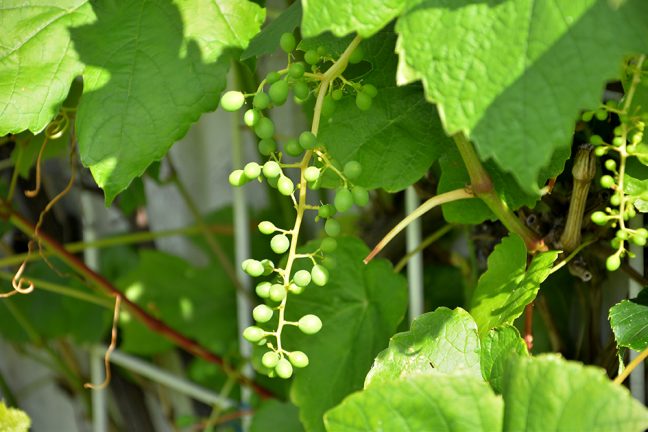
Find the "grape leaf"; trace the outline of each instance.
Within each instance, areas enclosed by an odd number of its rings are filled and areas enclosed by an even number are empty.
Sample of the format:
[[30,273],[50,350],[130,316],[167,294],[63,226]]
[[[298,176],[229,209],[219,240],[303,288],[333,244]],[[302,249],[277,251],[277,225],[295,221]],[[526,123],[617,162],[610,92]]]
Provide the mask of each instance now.
[[523,311],[525,306],[533,301],[537,294],[541,283],[549,276],[552,265],[560,251],[553,251],[545,252],[535,255],[527,269],[526,262],[527,253],[523,240],[515,234],[510,234],[496,247],[488,259],[488,269],[480,278],[472,298],[470,312],[478,326],[480,335],[483,335],[492,328],[505,324],[511,324]]
[[3,30],[0,34],[0,136],[27,130],[37,134],[55,117],[61,104],[67,96],[71,84],[75,77],[81,74],[84,66],[71,44],[68,27],[89,23],[93,19],[92,8],[87,0],[61,0],[31,4],[18,0],[8,0],[0,4],[0,24]]
[[28,432],[31,425],[31,420],[24,411],[14,408],[6,406],[4,401],[0,403],[0,427],[2,431],[21,432]]
[[506,370],[506,366],[511,356],[528,356],[527,346],[515,327],[508,325],[504,325],[490,330],[481,340],[480,361],[481,369],[483,378],[488,382],[496,393],[501,393],[503,376]]
[[556,355],[543,355],[535,357],[514,357],[508,364],[504,375],[502,395],[505,403],[504,422],[504,431],[602,431],[642,431],[648,427],[648,410],[640,403],[632,397],[626,388],[615,384],[608,380],[603,369],[565,360]]
[[273,20],[258,33],[250,42],[248,46],[241,55],[240,60],[246,60],[251,58],[273,53],[278,49],[280,40],[283,33],[290,32],[292,33],[301,21],[302,14],[301,1],[296,1],[282,12],[278,17]]
[[274,430],[284,432],[302,432],[304,429],[299,420],[299,411],[295,406],[288,402],[282,402],[272,399],[265,402],[255,411],[249,428],[250,432],[264,432]]
[[392,380],[396,380],[431,371],[446,373],[464,373],[480,377],[479,352],[480,344],[475,322],[467,312],[459,308],[452,310],[442,307],[434,311],[421,315],[414,320],[409,331],[397,334],[391,338],[388,348],[380,353],[377,357],[365,380],[365,388]]
[[328,30],[337,36],[344,36],[352,32],[356,32],[364,38],[371,36],[380,30],[400,13],[406,2],[402,0],[383,0],[379,2],[372,0],[357,0],[349,2],[341,2],[334,0],[302,0],[304,12],[302,23],[302,32],[305,37],[311,37]]
[[648,212],[648,179],[642,180],[634,178],[627,174],[624,174],[624,191],[630,203],[639,211],[643,213]]
[[326,430],[339,432],[366,431],[501,431],[503,408],[502,399],[494,394],[485,382],[472,376],[431,374],[408,377],[402,380],[382,382],[352,395],[325,415]]
[[[225,354],[236,345],[237,335],[235,294],[234,288],[220,267],[214,266],[203,268],[196,268],[180,258],[156,251],[142,250],[138,265],[117,283],[128,298],[141,306],[154,316],[161,318],[170,326],[188,337],[196,340],[216,353]],[[122,313],[122,330],[123,342],[121,346],[122,350],[140,354],[151,354],[167,350],[173,345],[167,339],[149,329],[126,311]]]
[[408,8],[397,21],[396,29],[400,36],[397,48],[400,58],[398,82],[403,84],[422,79],[429,100],[438,104],[441,119],[448,135],[463,131],[475,144],[482,159],[493,159],[501,169],[512,174],[523,190],[529,193],[538,193],[537,179],[542,168],[548,165],[555,150],[570,147],[574,121],[580,109],[598,106],[605,81],[619,77],[619,64],[626,53],[648,51],[648,3],[641,0],[630,0],[614,5],[609,2],[596,0],[582,0],[566,2],[538,2],[531,0],[492,2],[476,2],[472,0],[421,0],[408,3]]
[[323,414],[342,400],[349,393],[362,388],[364,379],[376,354],[384,348],[404,316],[407,303],[406,283],[403,277],[394,273],[390,264],[384,260],[375,260],[366,265],[361,261],[370,250],[359,240],[352,238],[339,238],[337,250],[329,254],[337,263],[335,271],[331,271],[329,282],[324,288],[308,287],[302,295],[290,297],[286,310],[287,319],[295,321],[305,314],[316,314],[323,322],[323,329],[315,336],[307,336],[292,328],[286,328],[285,345],[287,349],[297,348],[305,352],[310,358],[310,364],[307,368],[297,371],[291,391],[291,399],[300,409],[300,417],[306,429],[310,431],[324,430]]
[[618,347],[626,347],[638,351],[642,351],[648,347],[648,289],[643,289],[635,299],[629,300],[624,300],[612,307],[609,312],[609,317]]
[[131,0],[112,4],[99,2],[95,7],[97,22],[71,30],[72,38],[81,59],[87,66],[83,74],[84,92],[78,109],[77,126],[80,153],[83,164],[89,167],[98,185],[104,189],[108,204],[153,162],[161,159],[177,139],[181,138],[202,113],[216,108],[219,95],[225,84],[229,50],[246,47],[247,43],[258,31],[264,17],[264,9],[246,0],[189,1],[176,3]]

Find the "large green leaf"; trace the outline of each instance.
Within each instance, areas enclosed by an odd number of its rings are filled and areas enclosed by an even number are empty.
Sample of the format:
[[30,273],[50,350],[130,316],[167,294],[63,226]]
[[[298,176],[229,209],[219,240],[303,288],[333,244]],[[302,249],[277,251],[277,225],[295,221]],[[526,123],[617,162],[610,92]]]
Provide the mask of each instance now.
[[[237,338],[235,292],[232,285],[221,268],[214,266],[203,268],[196,268],[180,258],[155,251],[144,250],[136,267],[119,281],[118,285],[129,299],[137,303],[154,316],[162,319],[170,326],[184,335],[196,340],[216,353],[225,354],[235,347]],[[122,331],[123,341],[121,348],[127,351],[140,354],[153,354],[167,349],[172,346],[168,340],[150,330],[125,311],[122,315]]]
[[129,185],[133,178],[140,176],[151,163],[161,159],[177,139],[181,138],[202,113],[216,108],[220,93],[224,87],[230,48],[243,48],[258,31],[264,17],[264,9],[246,0],[195,0],[172,3],[130,0],[116,3],[99,3],[95,5],[96,23],[71,30],[73,41],[82,61],[87,64],[84,74],[84,93],[78,110],[77,123],[80,154],[83,163],[90,168],[98,185],[104,189],[108,203]]
[[534,257],[527,270],[526,261],[527,253],[523,240],[514,233],[503,239],[488,258],[488,269],[480,278],[472,298],[470,312],[477,323],[480,335],[484,334],[492,328],[505,324],[510,324],[523,313],[524,307],[535,299],[541,283],[549,276],[551,268],[559,253],[558,251],[551,251],[538,254]]
[[240,59],[245,60],[251,58],[274,53],[279,47],[279,43],[282,35],[287,32],[292,33],[297,26],[298,28],[302,15],[301,1],[296,1],[260,31],[250,42],[248,46],[241,55]]
[[290,297],[286,309],[287,319],[296,320],[306,314],[317,314],[323,322],[323,329],[314,336],[303,335],[295,329],[287,327],[284,344],[289,349],[300,349],[310,357],[310,366],[297,372],[291,391],[291,398],[300,409],[301,420],[308,431],[323,430],[323,414],[338,403],[347,395],[362,388],[364,379],[377,353],[384,349],[405,313],[407,301],[406,284],[403,277],[394,273],[390,264],[383,260],[375,260],[366,265],[361,261],[369,251],[361,241],[353,238],[339,238],[337,250],[329,255],[338,261],[335,270],[331,271],[329,283],[322,288],[310,287],[301,295]]
[[444,373],[465,373],[475,376],[481,376],[479,361],[479,355],[480,343],[475,322],[467,312],[459,308],[453,310],[443,307],[434,311],[421,315],[414,320],[409,331],[397,334],[390,339],[389,347],[378,355],[365,381],[365,387],[376,385],[389,381],[402,379],[409,376],[434,371]]
[[648,347],[648,289],[643,289],[635,299],[629,300],[624,300],[612,307],[609,312],[609,317],[612,329],[618,346],[630,348],[637,351],[642,351]]
[[7,0],[0,3],[0,26],[4,29],[0,33],[0,136],[27,130],[36,133],[41,131],[55,116],[61,104],[66,97],[72,82],[83,70],[83,66],[71,44],[68,27],[89,23],[93,19],[92,9],[87,0],[77,0],[37,1]]
[[302,33],[307,37],[311,37],[328,30],[337,36],[342,36],[355,31],[361,36],[366,38],[376,33],[399,14],[406,2],[405,0],[358,0],[343,2],[332,0],[302,0],[304,11],[302,23]]
[[444,431],[489,432],[502,430],[502,399],[494,394],[486,383],[475,377],[464,375],[446,375],[432,374],[408,377],[402,380],[385,382],[371,386],[367,389],[352,395],[325,416],[326,429],[331,432],[362,431]]
[[538,190],[537,179],[542,168],[548,165],[555,150],[569,147],[572,140],[573,122],[581,109],[598,106],[605,81],[619,77],[621,60],[626,53],[648,51],[648,3],[642,0],[615,2],[600,0],[577,0],[565,2],[539,2],[532,0],[488,2],[469,0],[416,0],[408,3],[408,8],[397,21],[396,30],[400,34],[398,50],[401,59],[398,80],[402,84],[422,78],[428,99],[438,104],[440,115],[448,134],[463,132],[475,142],[479,154],[485,159],[494,159],[503,170],[511,172],[522,188],[532,194]]
[[273,430],[284,432],[302,432],[304,429],[299,420],[299,411],[294,405],[288,402],[282,402],[272,399],[263,403],[260,408],[255,411],[250,427],[250,432],[265,432]]
[[504,325],[490,330],[481,340],[480,361],[481,369],[483,378],[488,382],[496,393],[501,393],[503,376],[506,370],[506,366],[511,356],[524,356],[528,355],[527,347],[516,328],[510,325]]
[[505,406],[504,421],[504,431],[601,431],[642,431],[648,427],[648,410],[630,395],[627,389],[609,381],[603,369],[585,366],[579,363],[566,361],[555,355],[545,355],[537,357],[515,357],[508,365],[504,376],[503,394]]

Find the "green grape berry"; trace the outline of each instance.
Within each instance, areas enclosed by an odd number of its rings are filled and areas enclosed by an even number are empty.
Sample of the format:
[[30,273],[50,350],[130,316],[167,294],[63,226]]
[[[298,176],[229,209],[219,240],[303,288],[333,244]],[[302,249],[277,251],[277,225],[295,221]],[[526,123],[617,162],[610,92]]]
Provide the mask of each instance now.
[[288,288],[289,292],[290,292],[297,295],[302,293],[304,291],[304,287],[298,285],[294,283],[291,283]]
[[332,256],[327,256],[323,258],[322,263],[323,266],[328,269],[332,269],[336,268],[337,264],[337,260],[336,257]]
[[273,139],[269,138],[270,139],[263,139],[259,141],[258,146],[259,153],[263,155],[264,156],[269,156],[277,150],[277,146],[275,141]]
[[290,77],[297,79],[301,78],[304,74],[305,72],[305,68],[304,64],[300,62],[296,62],[296,63],[291,64],[288,70],[288,73]]
[[621,262],[620,258],[618,254],[614,254],[614,255],[609,256],[606,261],[606,267],[608,271],[612,272],[618,270],[620,266]]
[[590,138],[590,143],[595,146],[602,145],[604,142],[601,136],[597,135],[592,135]]
[[353,197],[351,191],[345,188],[340,188],[336,193],[334,200],[334,204],[337,210],[341,212],[345,212],[351,208],[353,204]]
[[362,207],[368,204],[369,202],[369,194],[367,190],[361,187],[357,186],[355,186],[352,190],[353,200],[355,204]]
[[317,264],[312,267],[311,273],[311,279],[313,283],[319,286],[323,286],[327,284],[329,277],[329,273],[327,269],[321,265]]
[[303,333],[311,335],[316,333],[320,331],[322,327],[322,323],[319,317],[313,314],[309,314],[300,318],[298,322],[298,327]]
[[610,198],[610,203],[615,206],[619,206],[621,201],[621,198],[619,194],[618,193],[613,195]]
[[243,337],[250,342],[256,342],[260,341],[263,337],[265,337],[266,332],[260,328],[256,326],[251,326],[246,328],[243,332]]
[[307,99],[310,93],[310,90],[309,85],[302,81],[299,81],[294,84],[293,91],[295,96],[299,99],[303,100]]
[[299,143],[302,148],[306,150],[309,150],[315,148],[317,144],[317,138],[312,132],[308,131],[305,131],[300,134],[299,139]]
[[612,159],[609,159],[605,161],[605,168],[609,170],[610,171],[615,171],[617,166],[616,161]]
[[291,377],[293,373],[293,368],[289,360],[282,358],[278,362],[274,370],[279,378],[287,379]]
[[282,171],[280,166],[277,162],[273,161],[269,161],[264,164],[262,171],[263,171],[263,175],[267,178],[275,178],[281,175]]
[[304,177],[307,181],[312,182],[314,182],[318,180],[320,176],[320,169],[314,166],[310,166],[305,169],[304,173]]
[[265,259],[261,261],[261,262],[264,268],[264,270],[263,275],[266,276],[271,274],[274,270],[274,263],[268,259]]
[[372,104],[372,97],[366,93],[362,92],[358,92],[356,95],[356,106],[362,111],[367,111],[371,108]]
[[258,284],[255,289],[256,294],[261,298],[269,298],[271,283],[267,281],[265,281]]
[[221,106],[224,110],[232,112],[236,111],[242,107],[245,101],[245,97],[242,92],[236,91],[227,91],[221,98]]
[[364,59],[364,51],[362,47],[361,46],[357,46],[353,52],[351,54],[349,58],[349,63],[354,64],[356,64],[360,62]]
[[258,178],[261,174],[261,167],[258,163],[254,162],[250,162],[244,166],[244,173],[247,178],[250,179],[254,179]]
[[308,50],[304,55],[304,59],[308,64],[313,65],[319,63],[320,59],[320,57],[316,50]]
[[324,117],[330,117],[333,113],[335,110],[335,102],[331,96],[332,95],[326,95],[323,100],[322,106],[321,109],[321,115]]
[[272,318],[273,314],[273,310],[266,305],[262,304],[257,306],[253,310],[252,315],[255,320],[260,323],[266,323]]
[[608,114],[606,110],[604,109],[600,109],[595,112],[594,115],[595,116],[597,120],[602,121],[606,120],[608,116]]
[[377,96],[378,92],[377,88],[374,85],[370,84],[364,84],[362,88],[362,92],[367,94],[371,97],[373,98]]
[[258,110],[254,109],[249,109],[245,112],[244,117],[244,122],[248,127],[252,127],[256,125],[260,119],[261,118],[261,114]]
[[603,175],[600,180],[600,183],[602,187],[607,188],[612,188],[615,184],[614,178],[612,176],[608,175]]
[[296,46],[296,42],[295,38],[293,34],[286,32],[288,33],[283,33],[280,38],[280,46],[283,51],[287,53],[288,53],[292,52],[295,48]]
[[274,124],[271,119],[267,118],[268,117],[262,117],[254,127],[254,131],[257,136],[262,139],[271,139],[275,132],[275,128]]
[[646,237],[642,237],[636,235],[632,237],[632,242],[638,246],[642,246],[642,247],[646,245],[647,241]]
[[337,242],[334,238],[328,237],[327,237],[323,239],[322,240],[320,244],[320,248],[323,252],[328,253],[335,251],[337,247]]
[[628,240],[629,236],[628,232],[624,230],[618,230],[615,235],[616,235],[616,237],[622,240]]
[[294,192],[294,184],[291,179],[283,175],[279,178],[278,182],[277,187],[279,191],[282,195],[289,196]]
[[289,352],[288,357],[290,362],[294,367],[299,368],[303,368],[309,365],[309,360],[308,356],[304,353],[300,351],[294,351],[290,353]]
[[597,157],[601,157],[607,154],[607,148],[603,146],[602,146],[595,148],[594,152]]
[[328,204],[324,205],[321,205],[318,210],[318,216],[325,219],[334,216],[336,212],[336,210],[332,205]]
[[250,180],[245,175],[244,171],[240,169],[238,169],[229,174],[229,179],[228,177],[229,183],[233,186],[241,186],[248,182]]
[[268,73],[265,79],[267,84],[272,84],[280,80],[281,79],[281,75],[277,72],[275,71],[271,71],[273,72]]
[[311,281],[311,273],[306,270],[299,270],[293,275],[293,279],[294,283],[301,287],[304,287],[308,285]]
[[284,286],[280,284],[273,284],[270,288],[269,294],[269,298],[274,301],[277,302],[281,302],[286,296],[286,290]]
[[242,266],[244,272],[253,277],[258,277],[263,274],[265,270],[263,265],[260,261],[254,260],[245,260]]
[[591,219],[595,224],[600,225],[605,225],[607,222],[609,218],[607,214],[601,211],[597,211],[593,213],[592,212]]
[[273,233],[276,231],[276,227],[272,222],[268,221],[263,221],[258,224],[258,228],[261,233],[264,234],[268,235]]
[[253,101],[253,106],[258,109],[261,110],[266,109],[270,104],[270,97],[265,93],[261,91],[254,96]]
[[343,91],[340,89],[336,89],[331,92],[331,96],[334,101],[338,101],[342,99],[343,95]]
[[283,105],[286,101],[288,97],[289,87],[288,83],[284,80],[280,80],[271,85],[268,91],[269,96],[274,105],[277,106]]
[[648,230],[644,228],[638,228],[637,230],[636,228],[635,235],[637,236],[645,238],[648,238]]
[[270,241],[271,248],[275,253],[279,254],[283,254],[289,249],[290,245],[290,241],[286,235],[282,234],[279,234],[272,237],[271,242]]
[[624,141],[623,137],[617,136],[613,138],[612,143],[613,146],[618,147],[623,146],[621,145],[625,144],[625,139]]
[[339,222],[334,219],[330,218],[326,221],[324,229],[327,235],[331,236],[332,237],[336,237],[340,234],[341,230],[341,226]]
[[284,150],[288,155],[296,157],[301,155],[302,154],[304,150],[299,143],[297,139],[289,139],[284,145]]
[[352,160],[346,163],[343,168],[343,172],[346,178],[350,180],[355,180],[360,176],[362,172],[362,166],[358,161]]
[[274,351],[270,351],[265,353],[262,357],[261,362],[264,367],[271,369],[275,368],[280,360],[280,356]]

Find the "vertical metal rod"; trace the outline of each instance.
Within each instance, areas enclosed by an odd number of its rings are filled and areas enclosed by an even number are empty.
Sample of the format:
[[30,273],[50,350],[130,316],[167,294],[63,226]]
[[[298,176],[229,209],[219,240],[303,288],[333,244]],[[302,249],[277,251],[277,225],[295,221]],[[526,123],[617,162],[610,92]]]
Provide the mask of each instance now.
[[[645,394],[645,370],[644,363],[640,363],[633,371],[629,378],[631,394],[644,405],[646,401]],[[636,255],[635,258],[630,259],[630,264],[639,274],[644,275],[644,248],[633,244],[630,244],[630,251]],[[637,296],[639,292],[643,287],[634,279],[628,278],[629,282],[629,298],[633,298]],[[644,219],[642,214],[637,214],[637,216],[630,221],[630,226],[635,229],[644,226]],[[631,361],[637,357],[639,353],[630,350],[630,359]]]
[[[233,205],[235,252],[235,260],[238,278],[241,282],[241,287],[247,291],[250,291],[250,279],[242,270],[239,263],[250,257],[249,223],[245,193],[243,188],[237,186],[233,191]],[[251,317],[251,305],[248,296],[237,290],[237,319],[239,331],[239,340],[240,352],[243,358],[251,358],[252,352],[252,347],[242,336],[243,330],[252,324]],[[243,142],[238,113],[231,113],[232,123],[232,161],[234,169],[243,168]],[[244,408],[250,405],[251,392],[249,388],[241,385],[241,401]],[[252,378],[254,374],[252,366],[248,362],[241,371],[246,376]],[[242,421],[243,431],[249,430],[250,417],[244,417]]]
[[[423,313],[424,309],[423,280],[423,268],[422,253],[419,252],[412,256],[407,265],[407,272],[409,291],[409,318],[410,322],[415,318]],[[421,225],[420,218],[417,218],[408,225],[406,229],[406,245],[408,253],[416,249],[422,240]],[[405,199],[405,208],[406,214],[410,214],[421,204],[414,188],[411,186],[406,190]]]

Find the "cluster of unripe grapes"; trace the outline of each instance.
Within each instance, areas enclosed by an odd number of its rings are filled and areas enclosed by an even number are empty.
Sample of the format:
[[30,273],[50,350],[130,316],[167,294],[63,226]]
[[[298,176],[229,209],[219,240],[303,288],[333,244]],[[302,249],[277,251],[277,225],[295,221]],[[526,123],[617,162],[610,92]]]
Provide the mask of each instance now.
[[[355,204],[363,206],[370,202],[367,190],[352,183],[363,173],[359,162],[352,160],[341,166],[326,153],[326,146],[312,131],[303,131],[298,137],[286,140],[280,150],[275,139],[275,125],[263,110],[284,104],[291,88],[297,102],[305,101],[312,93],[317,94],[322,76],[321,70],[334,60],[328,57],[325,48],[303,52],[303,61],[296,61],[293,53],[297,44],[292,33],[286,33],[281,37],[280,46],[289,56],[288,66],[284,69],[268,73],[254,94],[246,94],[236,91],[228,91],[221,97],[221,106],[228,111],[238,111],[247,103],[248,107],[243,116],[244,123],[253,130],[258,139],[258,151],[268,160],[264,163],[250,162],[230,174],[229,181],[233,186],[241,186],[254,180],[265,180],[282,195],[290,196],[297,213],[295,225],[292,229],[283,229],[268,221],[263,221],[257,226],[261,233],[270,236],[270,245],[273,252],[279,255],[288,254],[284,268],[276,267],[271,259],[246,259],[241,267],[249,276],[271,278],[256,284],[256,294],[267,302],[255,307],[252,314],[257,324],[244,329],[243,335],[248,341],[270,349],[261,357],[261,363],[271,371],[270,375],[288,379],[293,373],[293,368],[305,368],[309,362],[308,356],[301,351],[286,351],[281,338],[284,326],[294,326],[307,335],[316,334],[323,326],[320,318],[312,314],[304,315],[296,321],[285,320],[286,301],[289,295],[300,295],[307,287],[324,287],[329,279],[329,271],[324,265],[324,254],[332,252],[337,248],[336,238],[341,232],[341,225],[334,217],[337,212],[347,211]],[[369,84],[362,85],[342,79],[342,89],[329,87],[319,111],[313,116],[324,116],[333,112],[334,102],[344,96],[345,86],[356,90],[356,104],[361,110],[369,109],[377,88]],[[324,230],[327,235],[314,253],[296,254],[297,240],[304,213],[310,210],[316,212],[315,220],[325,219]],[[320,189],[323,175],[327,170],[333,173],[331,184],[342,184],[337,188],[332,204],[306,204],[306,189]],[[293,263],[298,259],[308,260],[310,269],[293,270]],[[302,156],[302,163],[283,163],[284,154],[295,157]],[[284,172],[289,169],[299,170],[299,180],[297,184]],[[275,330],[266,330],[261,327],[276,316],[278,320]],[[363,59],[361,53],[350,60],[357,62]]]
[[591,215],[591,219],[595,224],[602,225],[611,224],[612,228],[617,228],[615,236],[610,245],[615,249],[615,253],[609,256],[606,261],[606,266],[609,271],[615,271],[620,267],[622,258],[627,252],[624,242],[630,241],[639,246],[645,246],[648,239],[648,231],[644,228],[632,229],[625,223],[637,215],[634,206],[634,201],[640,197],[633,196],[625,181],[625,165],[627,157],[636,154],[640,143],[642,143],[645,123],[638,120],[633,121],[626,119],[627,123],[623,123],[614,129],[614,136],[611,143],[606,143],[599,135],[593,135],[590,139],[591,143],[596,146],[595,154],[600,157],[616,151],[619,155],[619,163],[613,158],[608,159],[603,163],[608,173],[601,176],[600,181],[601,186],[612,191],[610,199],[610,206],[606,207],[604,211],[596,211]]

